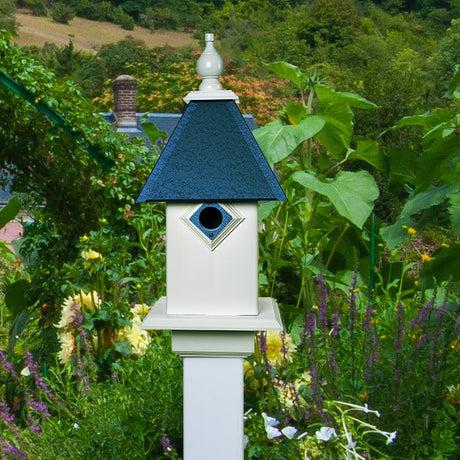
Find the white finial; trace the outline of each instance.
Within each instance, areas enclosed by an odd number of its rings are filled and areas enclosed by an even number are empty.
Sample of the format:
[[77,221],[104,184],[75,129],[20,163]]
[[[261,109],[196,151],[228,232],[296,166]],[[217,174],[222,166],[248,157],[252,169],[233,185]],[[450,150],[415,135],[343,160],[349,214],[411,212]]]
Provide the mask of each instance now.
[[206,45],[205,49],[197,62],[197,72],[203,80],[199,87],[199,91],[192,91],[183,99],[187,103],[193,100],[233,100],[238,102],[238,96],[231,91],[223,90],[218,78],[222,75],[223,69],[223,63],[222,59],[214,47],[214,34],[208,32],[205,36]]
[[222,86],[219,81],[219,78],[223,71],[223,62],[220,56],[214,47],[214,34],[209,33],[205,35],[206,46],[204,51],[198,60],[196,69],[198,73],[203,80],[199,88],[200,91],[212,91],[221,90]]

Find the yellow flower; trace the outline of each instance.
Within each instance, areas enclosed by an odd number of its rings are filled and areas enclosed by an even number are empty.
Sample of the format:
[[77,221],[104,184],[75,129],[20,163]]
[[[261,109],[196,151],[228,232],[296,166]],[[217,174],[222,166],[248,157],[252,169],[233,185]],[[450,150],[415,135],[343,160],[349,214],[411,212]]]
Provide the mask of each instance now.
[[[258,379],[254,378],[254,369],[252,365],[249,361],[245,359],[243,363],[244,380],[250,379],[250,386],[251,390],[256,391],[258,390],[260,386],[260,382]],[[268,383],[266,379],[262,378],[262,383],[264,387]]]
[[412,227],[408,227],[407,230],[408,234],[410,235],[414,235],[418,232],[417,231],[416,229]]
[[266,356],[269,363],[273,365],[279,365],[284,361],[282,360],[291,361],[292,359],[292,354],[295,349],[295,346],[293,342],[291,337],[286,333],[282,333],[278,331],[268,331],[266,334],[266,339],[267,345]]
[[422,255],[421,253],[421,258],[422,262],[428,262],[434,260],[432,259],[434,258],[429,255],[425,253],[423,253]]
[[102,261],[103,259],[102,255],[98,252],[91,249],[88,251],[83,251],[81,252],[81,256],[87,261],[93,260],[97,260],[98,259]]
[[81,308],[86,310],[90,312],[94,312],[95,308],[100,306],[101,305],[101,301],[98,296],[98,293],[95,291],[91,291],[90,293],[86,293],[82,291],[80,291],[79,296],[79,303]]
[[149,306],[145,304],[135,304],[133,308],[132,309],[132,313],[135,315],[144,315],[148,313],[149,311]]
[[136,356],[142,356],[146,351],[149,345],[150,345],[151,339],[147,331],[140,328],[141,320],[140,316],[135,316],[132,321],[132,325],[124,328],[119,331],[118,336],[119,340],[127,342],[131,345],[131,353]]
[[295,380],[295,387],[298,391],[301,385],[305,385],[310,386],[312,379],[311,373],[309,371],[305,371],[300,375],[298,379]]
[[80,242],[84,243],[89,241],[89,239],[88,235],[84,235],[80,237]]
[[297,395],[295,390],[292,386],[288,385],[284,385],[279,387],[279,398],[282,405],[286,408],[294,407],[293,406],[297,399],[301,399],[299,395]]
[[61,344],[61,348],[58,354],[59,361],[64,364],[68,364],[72,355],[75,350],[75,338],[71,332],[67,332],[59,335],[59,340]]

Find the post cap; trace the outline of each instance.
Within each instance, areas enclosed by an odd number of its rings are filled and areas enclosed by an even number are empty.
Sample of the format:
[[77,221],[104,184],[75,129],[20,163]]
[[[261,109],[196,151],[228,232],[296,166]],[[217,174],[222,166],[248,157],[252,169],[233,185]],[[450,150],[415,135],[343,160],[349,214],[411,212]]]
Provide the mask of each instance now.
[[202,82],[199,87],[199,91],[192,91],[183,99],[187,103],[193,100],[234,100],[238,103],[238,96],[233,91],[223,90],[219,78],[222,74],[224,69],[223,64],[223,60],[217,51],[214,46],[214,33],[205,33],[205,39],[206,45],[204,50],[197,62],[196,68],[198,75],[202,78]]

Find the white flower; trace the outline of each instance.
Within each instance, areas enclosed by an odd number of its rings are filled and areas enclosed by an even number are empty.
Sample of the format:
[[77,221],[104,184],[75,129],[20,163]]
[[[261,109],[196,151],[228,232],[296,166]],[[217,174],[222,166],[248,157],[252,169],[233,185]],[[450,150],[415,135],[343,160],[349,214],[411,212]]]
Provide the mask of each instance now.
[[349,440],[349,442],[345,447],[345,449],[349,449],[351,450],[355,448],[357,444],[357,442],[352,440],[353,439]]
[[280,422],[276,419],[267,415],[266,413],[262,413],[262,416],[264,420],[265,429],[267,434],[268,439],[273,439],[282,436],[282,435],[281,431],[275,426],[278,426]]
[[281,431],[277,428],[272,426],[265,426],[265,428],[267,435],[268,439],[273,439],[282,436],[282,435]]
[[63,328],[67,327],[71,325],[74,319],[75,315],[75,309],[76,301],[71,295],[70,297],[66,298],[63,304],[63,308],[62,309],[60,322],[55,326],[59,328]]
[[267,415],[266,413],[262,413],[262,416],[264,420],[265,427],[270,426],[274,427],[278,426],[280,422],[276,419]]
[[335,437],[338,435],[337,434],[334,428],[328,427],[322,427],[320,430],[315,433],[317,439],[320,440],[324,441],[328,441],[333,438],[331,437]]
[[249,437],[246,435],[244,435],[243,438],[243,443],[244,449],[246,448],[249,442]]
[[396,438],[397,434],[396,430],[395,432],[389,433],[389,436],[386,443],[387,445],[392,443]]
[[281,433],[289,439],[293,439],[298,430],[294,427],[290,426],[285,426],[281,431]]

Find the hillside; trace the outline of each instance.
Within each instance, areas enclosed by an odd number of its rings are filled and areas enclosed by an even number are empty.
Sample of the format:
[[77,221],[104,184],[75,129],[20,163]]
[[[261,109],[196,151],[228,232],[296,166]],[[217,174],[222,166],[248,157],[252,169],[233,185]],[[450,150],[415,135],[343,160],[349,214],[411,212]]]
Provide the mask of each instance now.
[[18,34],[13,41],[20,46],[30,45],[43,46],[46,42],[53,43],[60,46],[68,44],[71,39],[76,49],[92,52],[97,52],[103,44],[116,42],[129,36],[142,41],[149,47],[168,45],[174,47],[179,47],[188,45],[197,46],[198,42],[190,34],[171,31],[154,31],[136,26],[134,30],[128,31],[115,24],[88,20],[76,17],[67,25],[54,22],[49,18],[33,16],[26,10],[17,10],[16,19],[19,25]]

